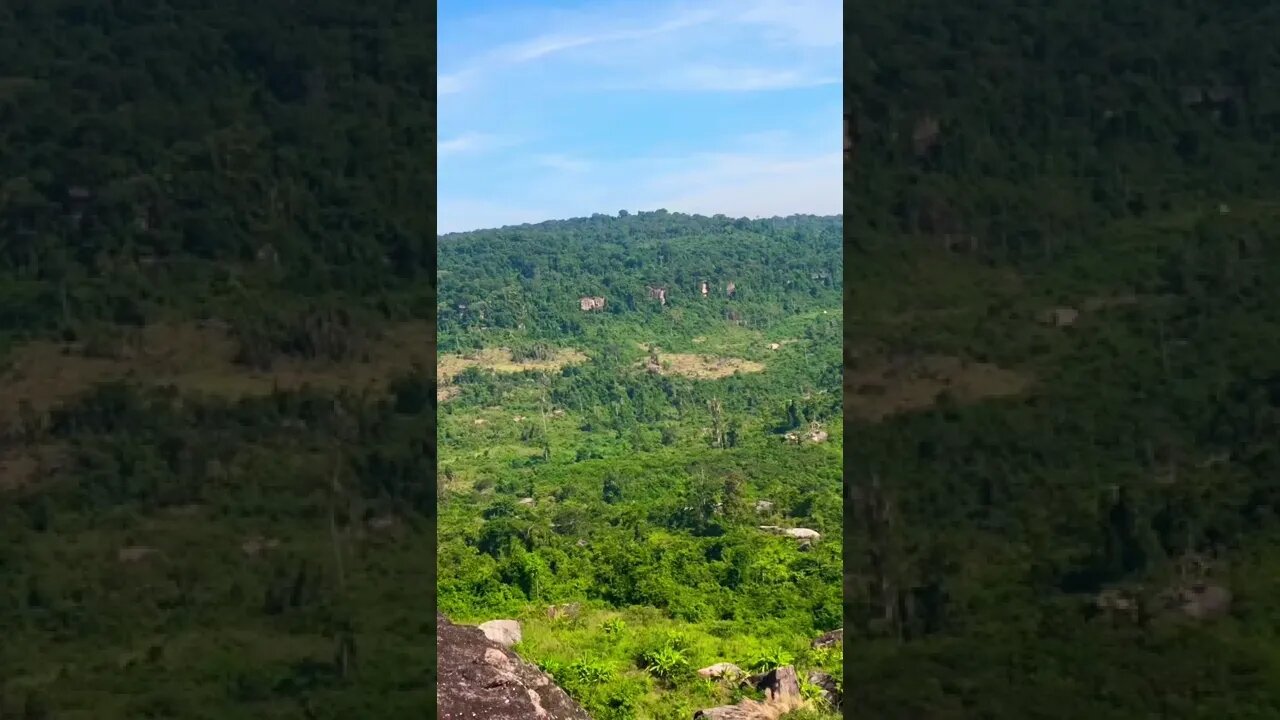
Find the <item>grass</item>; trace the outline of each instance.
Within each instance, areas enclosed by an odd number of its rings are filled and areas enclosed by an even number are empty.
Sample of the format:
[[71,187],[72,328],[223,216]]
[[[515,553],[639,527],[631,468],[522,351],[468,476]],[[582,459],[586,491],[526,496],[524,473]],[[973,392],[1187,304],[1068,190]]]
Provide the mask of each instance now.
[[894,414],[927,408],[934,405],[942,393],[948,393],[958,402],[976,402],[984,399],[1016,396],[1025,392],[1031,385],[1031,379],[1026,375],[990,364],[948,356],[925,356],[908,360],[896,361],[881,357],[861,362],[858,368],[848,373],[845,382],[852,392],[848,394],[848,411],[862,419],[877,421]]
[[485,349],[465,354],[441,354],[437,360],[437,378],[440,383],[447,383],[459,373],[472,366],[501,373],[515,373],[527,371],[546,371],[557,370],[567,365],[586,362],[589,358],[580,351],[572,349],[561,349],[552,351],[552,356],[546,359],[517,361],[509,348],[498,347]]
[[[768,642],[761,641],[758,630],[729,622],[693,625],[672,620],[651,609],[635,608],[622,610],[584,609],[576,618],[551,620],[541,608],[531,608],[520,617],[524,640],[516,650],[526,659],[550,670],[558,682],[575,691],[599,720],[611,717],[608,703],[624,696],[634,698],[636,718],[648,720],[687,719],[698,709],[732,703],[753,695],[732,682],[702,679],[695,670],[720,662],[733,662],[748,671],[756,660],[775,654],[792,656],[802,677],[810,669],[830,668],[830,659],[809,649],[809,638],[770,633]],[[684,663],[668,680],[654,670],[643,667],[646,652],[669,647]],[[828,717],[815,710],[810,717]]]
[[307,385],[327,389],[348,388],[381,391],[389,377],[426,361],[433,340],[429,324],[414,322],[396,325],[383,334],[365,359],[337,363],[283,358],[268,372],[253,371],[235,362],[236,344],[223,327],[208,323],[167,323],[148,326],[135,331],[78,342],[31,342],[15,348],[8,358],[8,367],[0,376],[0,427],[20,421],[19,405],[24,399],[37,411],[45,411],[101,382],[128,379],[160,385],[173,385],[182,391],[232,397],[269,394],[276,388],[293,389]]
[[737,373],[749,373],[764,372],[765,365],[759,362],[737,358],[698,354],[668,353],[657,353],[662,374],[672,374],[702,380],[718,379],[731,376]]

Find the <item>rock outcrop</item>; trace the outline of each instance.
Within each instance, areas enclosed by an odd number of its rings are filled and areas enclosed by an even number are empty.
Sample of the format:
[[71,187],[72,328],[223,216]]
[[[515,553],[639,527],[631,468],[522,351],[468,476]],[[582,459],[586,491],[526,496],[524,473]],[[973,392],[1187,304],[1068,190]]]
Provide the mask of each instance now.
[[818,687],[822,690],[823,697],[829,707],[838,710],[842,708],[843,699],[842,694],[834,677],[827,673],[819,671],[811,671],[808,676],[809,683]]
[[522,633],[519,621],[503,619],[489,621],[481,624],[477,627],[485,636],[489,640],[504,647],[509,648],[522,641]]
[[483,719],[490,720],[591,720],[589,715],[545,674],[488,638],[480,628],[456,625],[437,613],[437,654],[438,668],[437,695],[438,717],[442,720]]
[[738,666],[732,663],[726,662],[720,662],[707,667],[702,668],[697,671],[699,676],[710,679],[729,678],[735,678],[745,675],[744,671]]
[[1171,594],[1169,605],[1178,609],[1186,616],[1195,620],[1215,619],[1231,613],[1232,593],[1225,586],[1202,583],[1198,583],[1187,587],[1179,588]]
[[695,713],[694,720],[775,720],[783,715],[804,705],[804,701],[801,695],[798,675],[792,666],[784,666],[760,675],[747,678],[745,683],[764,693],[765,697],[764,702],[747,699],[735,704],[704,709]]
[[697,711],[694,715],[694,720],[775,720],[787,711],[751,700],[745,700],[735,705],[720,706]]
[[843,644],[843,628],[827,632],[816,638],[811,643],[811,647],[816,649],[832,647]]
[[801,702],[800,682],[796,670],[790,666],[784,666],[769,671],[757,679],[755,683],[758,690],[764,692],[767,704],[795,706]]
[[1057,327],[1068,327],[1074,325],[1078,320],[1080,313],[1075,307],[1062,307],[1052,308],[1041,313],[1040,317],[1040,321],[1045,324]]

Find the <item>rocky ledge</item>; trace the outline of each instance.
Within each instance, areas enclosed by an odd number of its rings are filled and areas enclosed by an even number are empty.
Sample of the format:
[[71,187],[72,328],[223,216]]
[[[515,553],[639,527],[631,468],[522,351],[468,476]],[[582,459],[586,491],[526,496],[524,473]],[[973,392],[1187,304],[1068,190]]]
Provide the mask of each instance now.
[[456,625],[437,613],[437,642],[438,676],[437,693],[438,717],[442,720],[591,720],[589,715],[545,674],[498,643],[491,640],[477,627]]

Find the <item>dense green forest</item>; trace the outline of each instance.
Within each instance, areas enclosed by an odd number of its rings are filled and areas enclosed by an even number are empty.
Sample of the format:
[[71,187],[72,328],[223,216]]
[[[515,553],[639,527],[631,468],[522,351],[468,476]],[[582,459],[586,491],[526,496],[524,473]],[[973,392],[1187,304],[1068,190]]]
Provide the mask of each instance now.
[[[463,623],[513,617],[524,624],[520,655],[542,666],[598,719],[690,718],[696,710],[748,697],[736,684],[698,678],[696,669],[728,661],[749,672],[785,665],[842,676],[842,652],[809,646],[814,637],[841,626],[841,434],[840,359],[842,276],[840,219],[802,216],[753,221],[656,211],[587,218],[443,236],[439,240],[439,490],[438,601],[442,612]],[[797,540],[780,532],[794,527],[817,531],[817,541]],[[818,701],[806,717],[832,716]],[[603,308],[584,307],[582,298],[604,298]]]
[[0,3],[0,718],[421,718],[434,708],[433,568],[425,561],[434,540],[434,410],[413,395],[414,380],[428,384],[434,319],[433,193],[434,103],[434,5],[402,2],[255,2],[18,0]]
[[206,314],[257,326],[277,315],[305,312],[307,303],[368,307],[385,315],[432,311],[424,288],[434,262],[432,205],[421,200],[434,185],[433,15],[430,6],[386,0],[360,4],[326,1],[295,5],[238,1],[213,4],[183,0],[124,3],[20,0],[0,6],[0,121],[4,171],[0,188],[0,334],[7,337],[54,333],[74,335],[93,322],[135,325],[176,315]]
[[1280,130],[1280,7],[1268,2],[982,2],[885,3],[848,16],[846,79],[853,145],[847,180],[846,408],[848,418],[846,629],[850,652],[845,683],[854,716],[885,718],[1270,718],[1280,716],[1280,454],[1280,218],[1277,134]]

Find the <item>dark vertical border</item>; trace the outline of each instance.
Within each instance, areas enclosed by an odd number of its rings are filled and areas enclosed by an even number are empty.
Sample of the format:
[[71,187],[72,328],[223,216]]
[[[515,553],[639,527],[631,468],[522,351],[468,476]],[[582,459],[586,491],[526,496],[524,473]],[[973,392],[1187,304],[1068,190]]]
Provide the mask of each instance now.
[[[843,192],[844,250],[842,257],[844,268],[844,369],[848,370],[852,317],[850,304],[851,250],[855,243],[851,232],[850,215],[854,209],[851,196],[851,178],[854,171],[855,139],[850,88],[847,78],[847,68],[841,68],[844,93],[843,122]],[[849,406],[849,387],[846,379],[842,382],[844,399],[842,405],[845,413],[842,469],[843,473],[843,521],[844,525],[842,554],[843,562],[843,626],[847,629],[852,614],[850,601],[853,596],[851,585],[854,579],[850,560],[853,551],[852,532],[856,524],[852,472],[852,456],[849,418],[847,414]],[[843,716],[852,717],[850,697],[851,675],[847,662],[844,666],[843,691],[841,699]],[[851,18],[854,14],[849,3],[844,3],[843,15],[846,54],[851,33]]]
[[[422,40],[430,45],[430,70],[428,76],[422,79],[424,92],[432,109],[432,118],[425,134],[425,146],[422,150],[422,161],[429,163],[431,170],[429,187],[423,189],[425,196],[423,205],[427,218],[426,226],[432,234],[429,245],[430,250],[428,301],[434,306],[437,301],[437,167],[437,130],[438,4],[431,1],[427,15],[430,36]],[[432,372],[430,408],[432,417],[431,434],[427,441],[432,477],[422,480],[431,483],[432,510],[428,519],[430,542],[425,557],[430,593],[426,603],[430,623],[435,627],[437,614],[436,578],[438,498],[436,477],[437,469],[437,439],[435,377],[434,370],[437,366],[437,330],[436,313],[434,309],[430,312],[430,347],[427,354]],[[427,718],[437,717],[437,672],[438,662],[436,642],[438,628],[432,633],[431,664],[428,670],[428,682],[430,693]],[[412,4],[422,0],[406,0]]]

